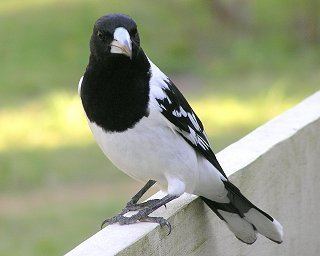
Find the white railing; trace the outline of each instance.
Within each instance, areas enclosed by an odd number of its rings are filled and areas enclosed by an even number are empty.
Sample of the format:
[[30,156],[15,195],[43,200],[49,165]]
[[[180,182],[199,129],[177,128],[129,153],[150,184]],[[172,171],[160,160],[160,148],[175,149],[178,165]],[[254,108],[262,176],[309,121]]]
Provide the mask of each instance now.
[[[222,151],[217,156],[230,179],[255,203],[278,219],[283,224],[285,233],[284,241],[280,246],[260,236],[254,244],[249,246],[239,242],[220,219],[204,205],[202,201],[195,196],[185,194],[180,198],[168,204],[167,209],[163,207],[154,214],[170,219],[173,229],[171,235],[166,235],[167,230],[151,223],[142,223],[125,226],[116,224],[108,226],[88,239],[65,255],[70,256],[138,255],[253,255],[265,256],[274,255],[320,255],[320,105],[320,91],[298,105],[255,130],[251,133]],[[154,197],[162,197],[158,192]]]

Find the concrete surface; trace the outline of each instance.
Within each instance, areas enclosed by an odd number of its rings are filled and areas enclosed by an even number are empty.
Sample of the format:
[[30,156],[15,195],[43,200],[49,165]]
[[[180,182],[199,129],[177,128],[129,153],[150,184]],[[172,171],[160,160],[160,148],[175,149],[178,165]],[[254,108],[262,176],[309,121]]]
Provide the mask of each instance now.
[[[280,246],[260,236],[256,242],[251,246],[240,243],[220,220],[195,196],[185,194],[180,198],[168,204],[167,209],[161,208],[154,214],[168,218],[173,227],[171,235],[167,236],[166,231],[155,224],[147,223],[141,223],[128,226],[112,225],[105,228],[82,243],[67,254],[67,256],[80,256],[89,255],[93,256],[116,255],[241,255],[251,256],[256,255],[262,256],[277,255],[320,255],[320,238],[319,234],[320,224],[320,197],[319,193],[320,183],[320,91],[301,103],[257,129],[239,141],[231,145],[218,154],[218,158],[230,178],[250,200],[279,220],[284,227],[284,241]],[[162,197],[158,192],[154,197]]]

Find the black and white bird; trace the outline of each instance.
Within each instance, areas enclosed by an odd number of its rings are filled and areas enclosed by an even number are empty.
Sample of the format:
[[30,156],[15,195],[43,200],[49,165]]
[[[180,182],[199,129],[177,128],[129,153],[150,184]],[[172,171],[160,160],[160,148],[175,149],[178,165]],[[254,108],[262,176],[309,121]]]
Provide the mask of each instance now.
[[[281,224],[276,220],[250,202],[228,179],[211,148],[203,126],[201,122],[187,101],[171,80],[147,57],[140,45],[140,40],[136,23],[129,16],[121,14],[109,14],[98,19],[94,26],[90,42],[90,55],[89,62],[84,75],[79,82],[79,92],[90,128],[97,142],[106,156],[121,170],[133,178],[146,184],[129,202],[120,214],[110,219],[105,220],[103,224],[108,224],[118,222],[122,224],[129,224],[141,221],[154,222],[171,229],[169,222],[161,217],[149,217],[150,213],[169,202],[181,196],[184,192],[199,195],[208,206],[223,220],[238,239],[248,244],[254,243],[259,233],[277,243],[282,243],[283,232]],[[142,195],[156,183],[168,193],[164,198],[151,200],[143,203],[137,203]],[[124,213],[135,210],[139,211],[130,217],[126,217]]]

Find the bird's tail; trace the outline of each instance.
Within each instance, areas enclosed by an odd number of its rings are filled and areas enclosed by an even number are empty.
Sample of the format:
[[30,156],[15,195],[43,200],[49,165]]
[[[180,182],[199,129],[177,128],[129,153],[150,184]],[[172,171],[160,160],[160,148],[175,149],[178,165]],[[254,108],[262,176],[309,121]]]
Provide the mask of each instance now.
[[238,188],[228,181],[224,181],[225,186],[228,191],[227,195],[230,201],[229,203],[219,203],[203,197],[202,198],[207,205],[218,215],[218,217],[226,222],[229,228],[235,235],[238,239],[245,243],[250,244],[254,243],[257,237],[256,234],[257,232],[271,240],[279,244],[282,242],[283,234],[283,229],[280,223],[269,215],[254,205],[244,196],[242,194]]

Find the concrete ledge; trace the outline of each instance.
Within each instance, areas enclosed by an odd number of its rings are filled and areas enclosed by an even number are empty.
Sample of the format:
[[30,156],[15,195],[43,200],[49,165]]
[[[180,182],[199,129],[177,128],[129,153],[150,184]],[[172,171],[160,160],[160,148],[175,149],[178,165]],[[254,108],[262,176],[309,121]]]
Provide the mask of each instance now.
[[[278,219],[284,226],[285,236],[283,244],[277,245],[261,237],[251,246],[245,245],[238,241],[220,220],[195,196],[186,194],[167,205],[167,209],[161,208],[153,214],[169,218],[173,228],[171,235],[167,237],[165,229],[160,229],[158,225],[150,223],[142,223],[126,226],[114,225],[108,226],[85,241],[68,253],[67,256],[76,256],[89,255],[93,256],[114,255],[278,255],[318,255],[320,248],[318,233],[320,226],[319,216],[320,208],[320,196],[319,192],[320,172],[320,91],[288,111],[265,124],[219,153],[217,157],[231,179],[252,201]],[[160,198],[164,195],[159,192],[152,197]]]

